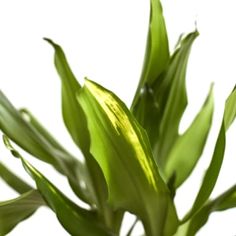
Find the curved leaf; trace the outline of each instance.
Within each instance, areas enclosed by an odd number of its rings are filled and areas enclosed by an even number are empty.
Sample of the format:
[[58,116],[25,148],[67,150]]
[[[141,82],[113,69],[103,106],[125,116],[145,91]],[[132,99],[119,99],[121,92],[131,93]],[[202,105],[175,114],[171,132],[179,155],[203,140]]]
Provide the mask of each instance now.
[[97,236],[104,236],[113,235],[104,227],[99,222],[97,216],[94,212],[84,209],[80,207],[73,202],[68,198],[34,167],[27,161],[25,160],[17,150],[13,148],[7,136],[4,136],[4,142],[6,146],[11,152],[14,156],[20,159],[24,168],[36,183],[37,188],[46,202],[49,207],[54,211],[58,219],[62,225],[71,235],[82,236],[86,235]]
[[161,2],[158,0],[150,0],[150,12],[149,29],[147,41],[146,48],[144,63],[142,73],[136,93],[133,102],[132,107],[134,107],[140,95],[141,90],[145,84],[149,85],[163,72],[167,65],[169,61],[169,48],[167,34],[164,17],[163,18]]
[[175,230],[177,226],[177,216],[167,188],[160,176],[156,165],[153,159],[149,143],[146,134],[133,117],[125,105],[113,94],[92,81],[86,80],[85,85],[78,95],[78,100],[83,108],[88,120],[88,127],[90,132],[91,146],[90,150],[102,169],[107,182],[109,195],[109,202],[116,208],[123,208],[140,216],[148,235],[164,235],[171,235]]
[[[78,161],[78,162],[74,164],[76,165],[72,166],[72,162],[69,170],[67,169],[65,170],[65,174],[69,177],[68,179],[71,186],[73,190],[80,199],[87,203],[92,204],[93,203],[92,198],[93,200],[93,196],[91,196],[91,182],[89,174],[86,168],[82,163]],[[21,114],[23,119],[34,128],[36,132],[42,136],[50,145],[55,151],[55,153],[58,152],[62,152],[68,160],[71,159],[75,159],[72,155],[59,144],[55,139],[39,122],[33,115],[32,113],[25,108],[18,110]],[[84,182],[85,186],[82,186]]]
[[[230,126],[234,120],[236,116],[236,99],[235,92],[236,94],[235,87],[234,89],[229,96],[226,101],[224,115],[219,133],[215,146],[214,152],[209,166],[205,174],[199,191],[195,200],[192,208],[189,213],[185,216],[182,222],[185,222],[198,212],[208,199],[209,198],[216,183],[222,164],[224,156],[225,146],[225,138],[226,140],[225,134],[227,130]],[[232,117],[229,120],[228,117]]]
[[68,64],[65,54],[60,46],[49,39],[44,39],[54,47],[55,53],[54,59],[56,68],[61,80],[62,88],[62,109],[64,122],[72,138],[81,150],[84,155],[85,159],[86,165],[88,169],[91,180],[92,185],[90,190],[93,194],[94,198],[93,200],[97,207],[103,215],[105,221],[106,221],[110,224],[113,213],[106,201],[107,197],[107,189],[104,177],[100,168],[94,158],[89,151],[90,145],[90,139],[87,125],[87,121],[84,113],[81,107],[76,98],[76,93],[80,91],[81,86],[76,79]]
[[82,174],[86,173],[86,169],[79,161],[64,150],[56,145],[52,144],[52,138],[48,140],[48,138],[42,130],[42,128],[37,127],[33,121],[32,123],[33,117],[28,113],[27,119],[23,119],[26,118],[18,111],[17,111],[4,95],[0,91],[0,129],[12,140],[18,145],[31,154],[37,158],[52,165],[61,173],[67,176],[69,180],[78,191],[84,192],[84,196],[80,195],[83,200],[89,199],[89,192],[85,189],[89,188],[89,184],[90,183],[86,182],[87,185],[84,189],[84,184]]
[[221,211],[236,207],[236,184],[229,189],[213,200],[211,200],[207,203],[187,222],[183,225],[180,226],[185,229],[185,233],[180,235],[183,236],[191,236],[196,234],[203,225],[207,222],[209,217],[212,212]]
[[164,76],[162,84],[158,84],[158,79],[156,83],[157,88],[154,89],[154,91],[157,103],[161,102],[160,109],[163,111],[161,120],[158,141],[154,149],[154,153],[155,157],[161,168],[165,166],[166,159],[178,135],[179,124],[187,104],[187,99],[185,83],[186,72],[187,64],[192,44],[198,35],[198,31],[196,31],[189,34],[182,40],[180,45],[172,57],[168,68]]
[[17,224],[26,219],[34,213],[40,206],[45,205],[45,203],[41,196],[37,190],[30,190],[19,197],[15,199],[7,201],[1,202],[0,203],[0,236],[3,236],[9,233]]
[[19,193],[22,194],[28,191],[32,190],[32,187],[17,176],[11,171],[2,163],[0,161],[0,177],[12,188]]
[[213,100],[212,87],[208,96],[203,106],[198,114],[188,129],[184,133],[184,134],[179,136],[176,141],[170,152],[169,156],[167,158],[167,163],[164,171],[166,179],[170,179],[173,175],[175,178],[174,187],[176,188],[183,183],[184,180],[189,176],[196,164],[203,151],[208,134],[211,126],[213,113]]

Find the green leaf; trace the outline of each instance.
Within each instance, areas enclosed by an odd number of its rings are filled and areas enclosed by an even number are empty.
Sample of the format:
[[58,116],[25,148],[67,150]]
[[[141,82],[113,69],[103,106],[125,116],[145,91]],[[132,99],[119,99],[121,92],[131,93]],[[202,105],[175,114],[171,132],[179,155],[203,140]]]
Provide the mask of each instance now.
[[[93,202],[93,196],[91,196],[91,182],[89,174],[85,166],[81,163],[76,161],[75,165],[69,167],[69,170],[65,170],[65,174],[69,177],[69,182],[73,190],[81,200],[90,204],[94,203]],[[58,143],[55,139],[39,122],[28,110],[24,108],[25,109],[20,109],[20,113],[21,113],[23,119],[34,128],[36,132],[42,136],[50,145],[52,147],[56,150],[54,151],[59,153],[59,152],[63,153],[68,160],[71,159],[75,159],[67,150]],[[85,187],[81,185],[85,184]]]
[[117,227],[112,224],[120,225],[122,218],[120,212],[114,212],[107,203],[107,188],[105,180],[102,172],[98,164],[93,157],[89,151],[90,147],[90,140],[89,133],[87,125],[87,119],[81,107],[76,98],[76,94],[80,91],[81,87],[72,72],[68,64],[65,54],[60,46],[49,39],[44,39],[52,45],[55,51],[54,59],[56,68],[61,80],[62,88],[62,109],[64,122],[72,138],[81,150],[84,155],[85,159],[86,165],[88,169],[92,184],[91,191],[94,197],[94,203],[98,209],[104,221],[111,227]]
[[155,159],[159,166],[161,171],[163,171],[165,164],[165,160],[168,156],[170,151],[179,135],[178,131],[180,120],[187,104],[185,84],[185,78],[187,62],[192,44],[198,35],[198,31],[196,31],[189,34],[181,40],[175,52],[172,56],[166,69],[159,77],[155,79],[151,85],[145,84],[140,93],[139,98],[135,106],[132,107],[132,112],[141,125],[147,132],[151,144]]
[[[13,106],[3,94],[4,93],[0,92],[0,129],[12,140],[18,145],[25,150],[37,158],[52,165],[61,173],[67,176],[69,180],[74,187],[76,193],[82,193],[78,196],[87,202],[91,202],[91,194],[89,190],[89,180],[88,182],[85,174],[87,170],[85,168],[78,160],[62,148],[55,144],[56,140],[52,141],[52,137],[45,134],[45,130],[38,122],[36,126],[36,121],[30,113],[26,114],[26,110],[24,110],[23,114],[16,110]],[[83,187],[85,183],[86,187]]]
[[200,211],[199,211],[187,222],[182,226],[180,227],[185,227],[185,234],[180,235],[182,236],[191,236],[196,234],[203,225],[207,222],[209,217],[212,212],[228,210],[228,209],[236,207],[236,184],[229,189],[213,200],[211,200],[202,207]]
[[0,236],[3,236],[9,233],[17,224],[31,216],[40,206],[45,205],[45,203],[41,196],[37,190],[30,190],[19,197],[15,199],[7,201],[1,202],[0,203]]
[[159,0],[151,0],[150,11],[149,29],[147,41],[146,48],[144,63],[142,73],[138,87],[134,98],[132,108],[136,105],[137,100],[140,95],[140,92],[144,85],[147,84],[149,85],[153,83],[154,80],[158,78],[158,77],[165,69],[169,61],[169,48],[167,34],[164,17],[163,17],[161,4]]
[[14,156],[20,159],[24,168],[36,183],[37,188],[43,197],[47,204],[56,214],[58,219],[62,225],[71,235],[82,236],[86,235],[97,236],[105,236],[112,235],[102,224],[101,226],[96,214],[92,211],[86,210],[80,207],[73,202],[68,198],[34,167],[30,163],[24,159],[18,151],[11,145],[10,141],[7,136],[4,136],[4,142],[6,146],[11,152]]
[[88,119],[88,127],[90,132],[91,146],[90,150],[102,169],[108,186],[109,203],[115,208],[121,208],[136,214],[141,218],[148,235],[171,235],[175,230],[177,226],[177,216],[167,188],[160,176],[156,165],[154,161],[146,133],[137,122],[124,104],[114,94],[91,81],[86,80],[85,85],[78,95],[78,100],[82,107]]
[[32,187],[25,182],[20,178],[17,176],[11,171],[2,163],[0,161],[0,177],[12,188],[19,193],[22,194],[31,190],[32,190]]
[[236,116],[235,109],[236,111],[236,104],[235,87],[234,89],[229,96],[226,101],[224,115],[219,133],[215,146],[214,152],[209,166],[205,174],[199,191],[195,200],[192,208],[189,213],[185,216],[182,222],[185,222],[198,212],[208,199],[210,196],[218,178],[219,174],[222,164],[224,156],[225,147],[225,143],[226,139],[225,134],[227,130],[230,126],[234,120]]
[[187,178],[190,174],[195,166],[203,151],[209,131],[211,126],[213,113],[213,98],[212,87],[208,96],[203,106],[198,114],[188,129],[184,133],[184,134],[179,136],[176,141],[167,158],[167,163],[164,171],[166,179],[170,179],[175,176],[174,188],[176,188],[182,184]]
[[106,231],[103,227],[99,225],[99,222],[95,216],[90,212],[81,208],[75,204],[71,201],[50,182],[38,171],[31,165],[25,160],[21,158],[23,165],[26,170],[36,182],[37,187],[47,203],[50,208],[54,211],[63,227],[72,235],[81,236],[87,235],[96,236],[101,236],[112,235]]
[[179,124],[183,114],[187,105],[187,99],[185,83],[186,73],[187,64],[192,44],[198,35],[198,31],[196,31],[189,34],[182,40],[180,45],[172,57],[168,68],[162,80],[163,82],[159,85],[157,80],[153,90],[154,90],[156,101],[160,106],[162,116],[160,126],[158,140],[154,149],[154,155],[161,168],[165,166],[166,159],[172,147],[178,136]]

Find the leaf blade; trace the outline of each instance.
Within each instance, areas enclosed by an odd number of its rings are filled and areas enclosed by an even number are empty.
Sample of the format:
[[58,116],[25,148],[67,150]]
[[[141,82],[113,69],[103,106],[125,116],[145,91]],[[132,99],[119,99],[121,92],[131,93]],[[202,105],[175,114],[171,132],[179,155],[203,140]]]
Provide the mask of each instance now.
[[37,190],[31,190],[27,192],[26,192],[19,197],[15,199],[7,201],[1,202],[0,203],[0,235],[3,236],[10,232],[15,226],[32,215],[38,208],[39,207],[45,205],[45,203],[41,196]]
[[[157,168],[152,156],[151,151],[146,134],[132,116],[125,105],[112,93],[92,81],[86,80],[85,85],[78,95],[78,100],[83,108],[88,118],[88,126],[91,134],[91,152],[96,159],[103,171],[108,186],[109,200],[110,204],[115,208],[119,208],[126,209],[134,213],[139,215],[142,220],[147,227],[147,231],[152,235],[157,235],[166,230],[168,235],[175,229],[177,222],[175,211],[169,197],[169,193],[167,188],[160,176]],[[169,221],[165,219],[166,217],[166,207],[169,207],[168,215]],[[156,228],[149,228],[148,224],[155,225]],[[159,219],[159,226],[156,225]],[[128,157],[124,158],[124,153]],[[147,204],[143,205],[144,201]],[[156,209],[152,206],[155,205]],[[173,223],[171,226],[170,221]]]

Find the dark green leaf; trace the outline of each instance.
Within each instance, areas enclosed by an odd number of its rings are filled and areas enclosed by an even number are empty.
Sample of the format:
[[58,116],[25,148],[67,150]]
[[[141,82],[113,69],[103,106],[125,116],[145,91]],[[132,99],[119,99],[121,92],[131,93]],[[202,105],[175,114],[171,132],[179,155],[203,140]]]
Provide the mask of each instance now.
[[17,176],[11,171],[2,163],[0,161],[0,177],[12,188],[19,193],[22,194],[31,190],[32,190],[32,187],[25,182],[20,178]]
[[1,202],[0,203],[0,236],[4,236],[10,232],[16,225],[30,216],[41,206],[46,204],[37,190],[30,190],[19,197],[15,199],[7,201]]
[[145,83],[149,85],[163,72],[167,65],[169,61],[169,50],[168,41],[165,23],[164,18],[162,12],[162,8],[161,4],[159,0],[151,0],[150,12],[149,29],[146,48],[144,63],[141,78],[134,98],[132,107],[136,104],[137,100],[140,95],[140,92]]
[[177,217],[167,188],[160,176],[156,165],[153,159],[149,143],[146,134],[123,103],[114,94],[91,81],[86,80],[85,85],[78,95],[78,99],[88,119],[88,127],[90,132],[91,146],[90,150],[102,169],[108,186],[109,200],[113,207],[125,209],[138,215],[142,219],[148,235],[157,235],[170,235],[174,232],[177,226]]
[[219,211],[223,211],[232,208],[236,207],[236,187],[235,185],[229,189],[225,192],[213,200],[212,200],[205,204],[205,206],[199,211],[187,222],[183,225],[180,227],[185,228],[185,233],[180,235],[183,236],[190,236],[195,235],[200,228],[207,222],[209,217],[212,212]]
[[211,126],[213,111],[213,99],[212,88],[203,106],[198,114],[188,129],[184,133],[184,134],[179,136],[171,150],[169,155],[167,159],[167,164],[166,164],[164,173],[166,177],[166,179],[170,179],[174,174],[175,178],[174,186],[175,188],[182,184],[185,179],[189,176],[196,164],[203,151],[209,131]]
[[185,83],[186,72],[187,64],[192,44],[198,35],[197,31],[189,34],[182,40],[180,45],[172,57],[168,68],[166,73],[162,79],[161,83],[157,80],[153,90],[155,94],[157,104],[160,106],[161,116],[161,120],[159,132],[158,141],[154,149],[154,154],[157,161],[161,167],[165,166],[166,159],[174,143],[178,136],[179,124],[186,107],[187,103],[187,99]]

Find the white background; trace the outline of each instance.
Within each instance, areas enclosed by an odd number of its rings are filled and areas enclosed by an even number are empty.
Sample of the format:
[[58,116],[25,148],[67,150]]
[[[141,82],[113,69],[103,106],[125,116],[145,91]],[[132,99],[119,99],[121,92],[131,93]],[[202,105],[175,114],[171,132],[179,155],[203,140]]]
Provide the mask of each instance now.
[[[38,1],[28,0],[0,0],[0,87],[16,107],[28,107],[52,133],[75,154],[80,154],[72,143],[62,123],[60,107],[60,83],[53,65],[53,49],[41,38],[50,37],[64,48],[70,64],[79,81],[83,84],[83,77],[87,76],[92,79],[115,92],[129,106],[141,72],[149,14],[149,0],[42,0]],[[200,34],[193,47],[187,74],[187,84],[189,99],[189,104],[181,126],[181,131],[189,124],[204,100],[211,82],[215,82],[215,113],[213,130],[208,140],[205,152],[190,180],[186,182],[177,194],[176,203],[180,218],[189,209],[198,189],[201,178],[209,162],[218,130],[223,108],[224,100],[233,87],[236,81],[236,13],[236,5],[234,0],[162,0],[170,41],[170,46],[172,50],[180,34],[189,32],[195,28],[195,21]],[[9,235],[13,236],[48,235],[68,235],[57,222],[54,214],[42,207],[33,217],[16,227]],[[227,134],[228,141],[225,160],[217,185],[213,193],[213,197],[220,193],[236,182],[236,129],[234,125]],[[199,232],[199,236],[213,235],[218,236],[231,236],[236,234],[236,210],[231,210],[227,212],[213,214],[208,225]],[[64,178],[55,174],[49,167],[30,159],[41,170],[46,171],[46,175],[73,199],[75,198],[69,189]],[[0,158],[11,167],[20,175],[30,181],[29,177],[24,172],[19,162],[10,156],[1,144]],[[4,183],[0,181],[0,199],[4,200],[18,196],[15,192],[6,187]],[[134,235],[138,235],[139,228]]]

